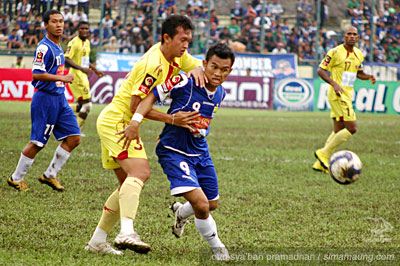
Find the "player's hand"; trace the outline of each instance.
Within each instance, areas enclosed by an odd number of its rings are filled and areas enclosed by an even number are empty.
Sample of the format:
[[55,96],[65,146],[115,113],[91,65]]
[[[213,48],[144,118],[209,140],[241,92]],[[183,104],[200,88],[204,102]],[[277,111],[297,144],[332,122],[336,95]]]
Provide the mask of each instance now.
[[102,77],[105,75],[103,72],[96,69],[94,70],[97,76],[101,78]]
[[132,121],[125,129],[119,132],[115,133],[115,135],[122,135],[120,139],[117,142],[117,144],[124,139],[125,139],[122,147],[123,150],[128,149],[132,140],[136,140],[136,141],[139,145],[139,125],[140,125],[138,121]]
[[72,83],[74,80],[74,76],[72,74],[68,74],[64,76],[63,77],[63,82],[66,83]]
[[333,88],[334,88],[336,94],[339,98],[341,95],[341,93],[345,92],[344,91],[342,87],[337,84],[334,84]]
[[188,79],[189,79],[192,75],[195,81],[196,85],[197,86],[201,86],[199,87],[205,88],[205,84],[208,83],[208,80],[202,67],[196,67],[196,68],[192,70],[187,73]]
[[372,75],[371,74],[369,79],[372,85],[374,85],[376,82],[376,80],[374,76]]
[[82,70],[80,70],[86,74],[87,75],[91,75],[89,74],[93,71],[89,68],[82,68]]
[[192,132],[196,130],[196,129],[193,124],[200,123],[195,119],[200,116],[199,112],[197,111],[180,111],[178,112],[174,114],[173,113],[174,117],[173,125],[189,129]]

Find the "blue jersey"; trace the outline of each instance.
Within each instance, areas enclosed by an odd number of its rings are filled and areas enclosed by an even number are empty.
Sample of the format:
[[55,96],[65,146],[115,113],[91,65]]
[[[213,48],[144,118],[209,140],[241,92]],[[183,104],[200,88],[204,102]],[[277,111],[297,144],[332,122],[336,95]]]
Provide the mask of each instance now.
[[[64,75],[65,61],[64,54],[63,50],[61,46],[56,44],[49,39],[45,36],[36,49],[35,53],[35,57],[33,63],[32,74],[38,74],[47,73],[55,75]],[[60,81],[54,82],[46,82],[37,80],[33,80],[32,85],[37,89],[44,92],[55,95],[59,95],[64,94],[65,87],[64,82]]]
[[218,109],[226,94],[225,89],[221,86],[217,87],[215,91],[211,92],[203,88],[196,86],[192,77],[189,81],[185,75],[181,74],[170,79],[182,79],[179,83],[174,81],[175,86],[169,91],[165,86],[160,85],[153,89],[153,93],[158,100],[163,101],[168,95],[172,100],[168,113],[171,114],[181,111],[199,111],[201,116],[198,119],[199,123],[193,125],[198,129],[195,133],[190,132],[188,129],[168,124],[166,124],[160,136],[160,143],[166,148],[183,154],[189,156],[199,156],[208,153],[208,146],[205,138],[208,134],[211,120]]

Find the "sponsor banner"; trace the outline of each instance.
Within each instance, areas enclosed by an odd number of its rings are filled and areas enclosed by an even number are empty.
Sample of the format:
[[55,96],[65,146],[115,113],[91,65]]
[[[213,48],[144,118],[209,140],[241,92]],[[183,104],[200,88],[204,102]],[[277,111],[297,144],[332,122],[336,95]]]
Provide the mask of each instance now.
[[[223,85],[227,92],[225,99],[222,106],[231,107],[245,108],[268,109],[272,109],[272,80],[268,78],[254,77],[241,77],[229,76],[225,81]],[[99,78],[95,75],[91,75],[89,79],[91,86],[92,102],[101,104],[110,102],[115,94],[117,92],[127,73],[125,72],[105,72],[105,75],[101,78]]]
[[[236,54],[235,58],[235,62],[233,66],[232,76],[247,76],[247,69],[251,68],[251,77],[266,77],[270,78],[297,77],[297,56],[293,54],[278,55],[272,54]],[[128,54],[108,53],[102,52],[97,54],[96,65],[99,70],[104,71],[129,72],[137,61],[143,56],[140,54]],[[196,58],[201,60],[205,57],[202,55],[192,55]]]
[[275,110],[294,111],[312,111],[313,109],[314,90],[313,85],[313,79],[287,78],[282,79],[275,79],[274,84],[273,106]]
[[[31,85],[32,80],[32,69],[18,69],[8,68],[6,69],[0,69],[0,100],[17,101],[31,101],[31,100],[36,89]],[[74,99],[70,90],[67,83],[65,94],[68,101],[73,103]],[[69,72],[65,69],[64,73],[65,75]]]
[[[354,86],[355,92],[353,95],[353,106],[356,112],[376,113],[393,114],[400,114],[400,84],[397,82],[378,82],[373,85],[368,81],[357,80]],[[321,79],[314,79],[314,86],[315,90],[314,107],[314,111],[321,111],[330,110],[330,106],[328,102],[327,95],[329,85]]]
[[228,76],[228,78],[224,81],[223,85],[227,92],[227,94],[224,100],[221,105],[227,107],[243,108],[258,109],[272,109],[272,79],[268,78],[256,77],[250,77]]
[[377,80],[380,81],[396,81],[400,80],[400,64],[384,63],[364,63],[364,70],[366,73],[374,75]]

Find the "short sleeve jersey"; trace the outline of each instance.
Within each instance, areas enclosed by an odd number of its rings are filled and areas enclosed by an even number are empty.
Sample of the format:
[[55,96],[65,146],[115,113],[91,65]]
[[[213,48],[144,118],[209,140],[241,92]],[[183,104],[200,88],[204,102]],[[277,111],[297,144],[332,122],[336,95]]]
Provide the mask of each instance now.
[[[80,66],[85,68],[89,68],[90,41],[87,39],[84,41],[77,36],[71,40],[68,44],[67,51],[65,52],[65,56],[66,58],[70,58],[73,62]],[[71,67],[70,72],[73,76],[74,74],[74,84],[75,82],[79,83],[79,80],[87,80],[87,75],[81,71],[77,69]]]
[[[341,86],[345,92],[345,96],[351,99],[351,95],[353,90],[354,84],[357,78],[357,72],[363,70],[363,64],[364,58],[362,52],[358,48],[354,47],[352,52],[347,51],[343,44],[342,44],[330,50],[329,50],[325,57],[320,64],[319,67],[330,72],[331,74],[331,79]],[[332,86],[329,87],[330,93],[328,91],[328,97],[337,97],[333,90]]]
[[163,86],[157,86],[153,93],[158,100],[163,101],[168,95],[172,100],[168,113],[171,114],[181,111],[199,111],[200,116],[197,119],[199,123],[194,124],[198,132],[191,133],[188,129],[168,124],[166,124],[160,136],[160,143],[166,148],[183,154],[187,156],[199,156],[208,152],[208,145],[205,137],[208,135],[210,123],[225,97],[226,92],[223,86],[218,86],[214,92],[207,91],[206,89],[196,86],[192,77],[188,80],[185,75],[181,74],[172,78],[179,78],[183,79],[178,84],[169,91]]
[[[64,53],[62,48],[58,45],[53,42],[45,36],[38,46],[35,51],[35,56],[33,62],[32,74],[40,74],[47,73],[55,75],[64,75],[65,63]],[[65,85],[63,81],[51,82],[40,81],[34,79],[31,84],[37,89],[51,94],[58,95],[63,94],[65,89]]]
[[154,87],[165,82],[169,78],[177,74],[181,71],[187,72],[201,65],[201,60],[196,59],[186,52],[180,57],[174,59],[172,63],[169,63],[165,58],[160,49],[161,43],[157,43],[150,48],[134,66],[132,70],[126,76],[112,102],[119,110],[131,117],[132,115],[130,108],[131,97],[134,95],[138,96],[143,99],[149,94]]

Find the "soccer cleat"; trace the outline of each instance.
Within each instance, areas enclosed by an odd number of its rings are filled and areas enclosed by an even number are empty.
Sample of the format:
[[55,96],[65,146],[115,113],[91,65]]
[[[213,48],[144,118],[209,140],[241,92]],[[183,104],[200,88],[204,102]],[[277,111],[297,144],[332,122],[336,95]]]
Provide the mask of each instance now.
[[10,178],[7,180],[8,185],[15,188],[17,190],[22,191],[26,191],[30,189],[27,186],[26,182],[23,180],[19,182],[14,181],[13,182],[12,177],[8,177]]
[[326,169],[327,171],[329,168],[329,156],[324,154],[319,151],[321,150],[316,150],[314,154],[315,156],[319,161],[322,167]]
[[226,247],[215,247],[217,248],[212,248],[214,254],[213,257],[215,260],[222,261],[227,261],[231,259],[229,255],[228,251]]
[[183,204],[179,202],[175,202],[171,205],[170,209],[173,211],[175,218],[175,219],[174,223],[172,227],[172,233],[178,238],[180,238],[182,235],[184,231],[184,227],[187,222],[188,222],[189,218],[185,218],[185,219],[180,218],[178,214],[178,210]]
[[313,164],[313,167],[312,167],[314,171],[324,172],[325,173],[329,173],[329,171],[322,166],[319,160],[315,160],[317,161]]
[[140,236],[135,232],[132,234],[118,234],[114,242],[114,245],[118,248],[123,250],[128,249],[132,250],[138,253],[145,254],[149,252],[151,248],[150,245],[140,240]]
[[124,253],[121,251],[119,251],[113,248],[112,247],[109,242],[103,242],[105,243],[100,243],[93,245],[87,243],[85,247],[85,250],[96,252],[102,254],[110,254],[117,255],[121,255]]
[[61,192],[65,190],[64,186],[61,185],[58,179],[59,178],[48,178],[43,175],[38,179],[42,184],[45,184],[53,188],[53,189]]

